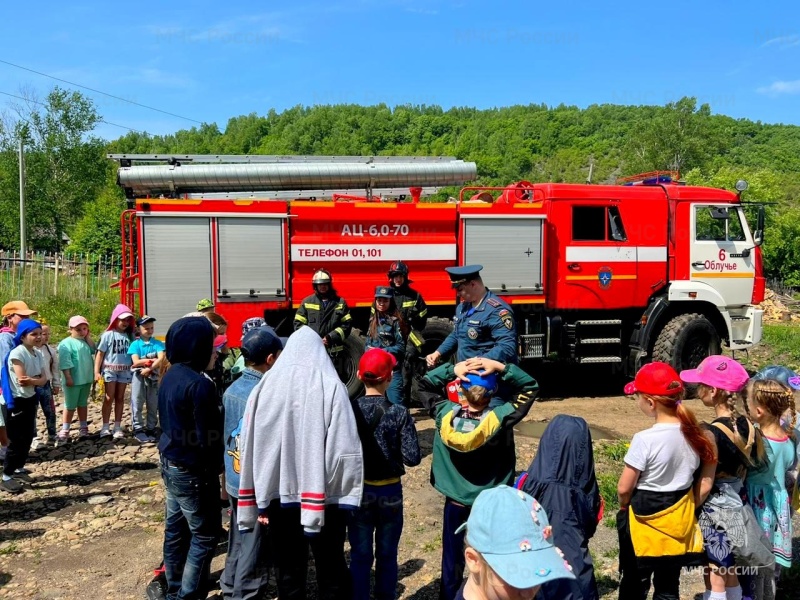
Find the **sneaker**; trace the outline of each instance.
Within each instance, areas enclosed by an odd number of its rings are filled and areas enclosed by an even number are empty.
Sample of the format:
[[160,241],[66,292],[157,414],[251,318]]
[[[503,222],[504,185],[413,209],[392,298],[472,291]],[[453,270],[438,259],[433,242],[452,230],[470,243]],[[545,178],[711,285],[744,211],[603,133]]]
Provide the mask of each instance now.
[[158,442],[158,438],[153,434],[148,434],[148,440],[150,443],[154,443]]
[[45,444],[37,437],[32,440],[30,448],[31,451],[36,451],[44,447]]
[[47,441],[47,445],[49,446],[53,446],[55,445],[57,440],[57,436],[55,435],[48,435]]
[[113,439],[118,440],[122,439],[126,436],[121,428],[117,428],[116,430],[115,428],[113,435]]
[[13,478],[19,481],[30,484],[34,481],[27,470],[23,469],[20,469],[14,472]]
[[89,430],[88,426],[83,426],[85,427],[80,427],[79,432],[79,439],[85,439],[89,437]]
[[139,431],[134,434],[134,436],[135,440],[140,443],[147,443],[151,441],[151,438],[143,431]]
[[61,446],[67,444],[69,441],[70,433],[69,435],[69,430],[65,430],[61,429],[58,433],[56,437],[57,441],[56,442],[56,446]]
[[112,436],[112,432],[110,430],[108,426],[104,426],[101,428],[100,435],[99,433],[100,438],[106,438]]
[[0,481],[0,488],[7,492],[13,494],[17,494],[23,491],[23,486],[12,478],[7,480],[4,479]]

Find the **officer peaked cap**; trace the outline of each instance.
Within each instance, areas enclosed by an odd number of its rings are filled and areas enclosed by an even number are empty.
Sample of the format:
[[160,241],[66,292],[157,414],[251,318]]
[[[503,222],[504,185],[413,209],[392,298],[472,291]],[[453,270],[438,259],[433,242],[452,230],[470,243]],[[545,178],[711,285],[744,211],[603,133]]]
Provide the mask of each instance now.
[[480,277],[480,272],[484,266],[480,265],[467,265],[469,266],[451,267],[444,268],[450,278],[452,288],[456,288],[460,285]]

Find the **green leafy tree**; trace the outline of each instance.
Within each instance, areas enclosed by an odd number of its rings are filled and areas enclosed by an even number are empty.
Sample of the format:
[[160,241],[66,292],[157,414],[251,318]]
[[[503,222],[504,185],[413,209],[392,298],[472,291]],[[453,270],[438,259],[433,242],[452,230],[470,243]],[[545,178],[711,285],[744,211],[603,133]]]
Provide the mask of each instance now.
[[[19,195],[18,168],[11,167],[19,139],[24,141],[26,170],[26,211],[29,246],[34,249],[55,250],[61,247],[63,233],[75,223],[85,203],[93,198],[105,182],[108,166],[104,156],[104,142],[91,134],[100,119],[91,100],[79,93],[55,87],[41,102],[31,93],[23,91],[25,100],[13,105],[0,129],[0,148],[4,157],[2,161],[0,180],[4,182],[0,196],[0,206],[4,222],[1,230],[4,245],[16,245],[16,240],[9,240],[7,234],[19,220],[18,199]],[[9,175],[16,171],[16,177]]]
[[115,185],[108,185],[99,196],[86,204],[83,215],[74,227],[68,251],[93,255],[112,256],[119,255],[121,250],[121,231],[120,220],[121,214],[125,208],[125,200],[119,188]]

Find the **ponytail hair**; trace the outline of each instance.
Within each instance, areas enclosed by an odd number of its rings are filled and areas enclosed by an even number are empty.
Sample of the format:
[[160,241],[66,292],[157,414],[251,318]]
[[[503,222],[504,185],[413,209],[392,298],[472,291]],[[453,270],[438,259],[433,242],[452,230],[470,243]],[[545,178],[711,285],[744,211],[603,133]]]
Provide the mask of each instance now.
[[[716,462],[717,456],[714,445],[708,438],[698,422],[693,412],[682,404],[685,397],[685,391],[682,390],[676,394],[667,396],[642,394],[646,397],[661,405],[669,413],[673,413],[679,419],[681,432],[688,443],[696,451],[702,463]],[[682,386],[677,380],[669,386],[676,389]]]
[[779,420],[788,408],[791,412],[791,416],[788,431],[790,437],[794,438],[794,431],[796,424],[797,418],[794,394],[792,390],[778,381],[772,379],[754,380],[750,394],[750,398],[772,416]]

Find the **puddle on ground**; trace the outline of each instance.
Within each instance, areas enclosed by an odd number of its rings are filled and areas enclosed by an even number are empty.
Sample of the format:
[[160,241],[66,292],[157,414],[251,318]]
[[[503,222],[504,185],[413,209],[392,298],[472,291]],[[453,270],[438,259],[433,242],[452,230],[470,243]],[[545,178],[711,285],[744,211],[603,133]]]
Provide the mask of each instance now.
[[[514,429],[515,433],[523,437],[536,438],[541,438],[549,422],[534,421],[532,422],[524,422],[517,425]],[[617,434],[605,428],[594,426],[590,426],[589,428],[593,441],[604,440],[615,440],[620,438]]]

